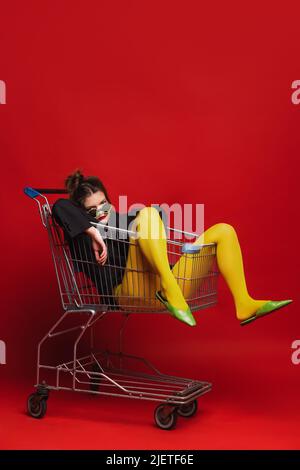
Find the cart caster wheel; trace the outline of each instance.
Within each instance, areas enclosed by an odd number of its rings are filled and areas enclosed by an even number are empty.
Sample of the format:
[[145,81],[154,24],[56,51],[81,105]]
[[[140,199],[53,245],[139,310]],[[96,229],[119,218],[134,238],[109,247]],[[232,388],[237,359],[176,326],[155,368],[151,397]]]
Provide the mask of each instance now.
[[33,393],[28,397],[27,406],[27,410],[29,415],[34,418],[38,419],[43,418],[46,413],[47,409],[47,399],[39,394],[37,393]]
[[177,419],[177,414],[176,410],[172,411],[171,413],[167,414],[167,407],[164,405],[159,405],[155,410],[154,417],[156,425],[160,428],[164,430],[170,430],[175,428],[176,427]]
[[186,418],[194,416],[197,412],[198,406],[197,400],[195,400],[187,404],[181,405],[177,410],[178,415],[179,415]]
[[[96,377],[98,378],[90,379],[90,383],[89,387],[91,391],[97,392],[99,391],[99,387],[101,382],[101,377]],[[96,362],[92,366],[92,371],[95,372],[101,372],[101,370]]]

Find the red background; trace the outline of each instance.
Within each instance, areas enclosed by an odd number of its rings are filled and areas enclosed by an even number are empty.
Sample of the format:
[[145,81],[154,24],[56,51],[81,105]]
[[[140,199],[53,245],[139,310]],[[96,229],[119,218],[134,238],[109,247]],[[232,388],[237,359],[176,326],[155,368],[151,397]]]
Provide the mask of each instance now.
[[[299,52],[299,2],[271,3],[150,1],[105,2],[31,1],[1,3],[0,77],[7,85],[7,105],[0,105],[2,247],[2,299],[0,337],[7,344],[7,365],[0,365],[2,419],[0,425],[0,446],[4,448],[298,448],[300,367],[291,363],[291,342],[300,337],[298,302],[299,266],[298,175],[299,125],[300,107],[291,102],[291,83],[300,77]],[[35,421],[24,415],[24,404],[34,382],[36,344],[62,312],[47,238],[34,203],[22,193],[24,186],[43,187],[62,187],[65,176],[79,166],[88,175],[98,175],[105,183],[115,204],[119,195],[127,194],[129,203],[205,203],[205,228],[219,222],[228,222],[236,228],[242,247],[249,291],[255,298],[294,299],[294,305],[242,329],[236,320],[231,294],[221,279],[218,307],[197,314],[198,326],[192,330],[166,315],[132,317],[126,343],[130,352],[138,352],[151,359],[165,371],[212,381],[215,390],[201,401],[201,413],[191,421],[180,421],[174,433],[163,433],[152,425],[153,404],[107,399],[93,400],[89,397],[63,393],[51,394],[48,414],[43,421]],[[100,337],[105,344],[113,341],[118,321],[112,320]]]

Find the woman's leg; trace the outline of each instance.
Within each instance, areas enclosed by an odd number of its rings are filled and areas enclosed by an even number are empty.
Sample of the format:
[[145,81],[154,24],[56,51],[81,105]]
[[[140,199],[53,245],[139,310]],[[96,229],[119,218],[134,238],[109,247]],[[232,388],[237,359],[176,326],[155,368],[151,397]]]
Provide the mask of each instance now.
[[169,264],[167,249],[167,237],[165,231],[164,225],[157,210],[151,207],[146,207],[140,211],[136,219],[136,227],[138,234],[138,244],[144,256],[145,257],[155,273],[159,276],[161,283],[161,294],[175,307],[184,310],[188,310],[189,307],[175,278]]
[[[167,250],[167,239],[164,226],[157,210],[151,207],[145,207],[140,211],[135,220],[135,225],[138,235],[138,239],[131,239],[126,268],[122,283],[117,288],[115,292],[120,298],[125,296],[139,298],[141,306],[145,298],[155,306],[161,307],[161,303],[154,299],[156,290],[160,289],[162,294],[174,307],[183,311],[189,311],[189,307],[175,278],[169,265]],[[125,300],[124,297],[120,302],[124,304]]]
[[[210,246],[205,246],[201,251],[201,257],[187,254],[181,257],[171,270],[169,265],[167,253],[167,241],[164,226],[157,210],[151,207],[142,209],[136,219],[136,225],[139,236],[137,240],[133,240],[129,252],[125,274],[122,283],[116,289],[116,295],[134,297],[143,306],[146,298],[151,305],[158,305],[154,299],[155,291],[160,288],[163,296],[170,304],[180,311],[177,318],[191,325],[193,318],[185,298],[191,297],[211,269],[214,258]],[[273,302],[268,300],[256,300],[250,296],[247,289],[243,265],[243,260],[238,238],[234,228],[230,225],[225,223],[218,223],[209,228],[196,240],[195,244],[215,243],[217,247],[217,260],[219,269],[232,293],[235,305],[237,318],[241,320],[248,319],[261,307],[270,302],[275,305],[268,306],[269,312],[292,301]],[[185,318],[180,312],[186,313]]]
[[[206,230],[195,242],[195,244],[217,243],[217,260],[219,269],[225,280],[233,296],[235,305],[237,318],[241,320],[248,318],[257,310],[269,300],[256,300],[249,295],[246,284],[241,250],[235,229],[231,225],[224,223],[218,223]],[[183,255],[173,268],[173,272],[176,277],[188,279],[196,278],[200,279],[208,273],[211,267],[212,257],[208,256],[203,256],[203,261],[196,264],[193,259],[193,255]],[[184,296],[188,298],[193,296],[193,292],[197,286],[191,281],[181,281]],[[209,247],[204,247],[203,250],[209,250]]]
[[114,293],[123,309],[132,307],[147,306],[159,307],[159,303],[155,301],[155,287],[159,282],[159,278],[153,271],[151,266],[147,261],[142,252],[135,238],[130,237],[130,242],[125,271],[122,281],[115,289]]

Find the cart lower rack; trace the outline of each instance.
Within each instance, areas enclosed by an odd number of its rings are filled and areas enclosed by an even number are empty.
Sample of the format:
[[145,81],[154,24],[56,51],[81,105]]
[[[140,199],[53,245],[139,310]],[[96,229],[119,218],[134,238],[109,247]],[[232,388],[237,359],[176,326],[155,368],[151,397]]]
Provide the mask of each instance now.
[[[144,265],[142,257],[138,254],[138,246],[132,238],[132,233],[112,226],[97,225],[107,245],[110,256],[104,266],[100,266],[96,263],[88,236],[68,241],[52,216],[52,207],[44,194],[50,193],[57,194],[64,190],[37,190],[25,187],[24,192],[37,202],[43,225],[47,230],[64,313],[38,344],[36,391],[29,396],[27,405],[28,413],[35,418],[41,418],[45,415],[50,390],[69,390],[105,396],[110,396],[152,401],[160,404],[155,408],[154,418],[158,427],[166,430],[175,428],[178,416],[191,417],[197,412],[197,398],[211,390],[212,385],[207,382],[163,374],[148,361],[143,358],[122,352],[125,328],[131,313],[148,314],[168,313],[155,298],[155,291],[160,288],[160,279]],[[169,228],[167,247],[169,263],[192,311],[203,309],[215,305],[217,301],[217,283],[216,244],[200,244],[196,249],[191,245],[190,234]],[[117,352],[98,350],[95,346],[95,325],[114,312],[119,312],[123,319],[119,332],[119,347]],[[60,350],[54,348],[55,341],[63,339],[65,344],[67,337],[71,346],[71,356],[65,361],[56,360]],[[50,359],[45,357],[46,348],[50,349]],[[125,264],[120,263],[119,259],[128,260]],[[129,264],[128,259],[136,260]],[[86,349],[83,355],[80,349]]]

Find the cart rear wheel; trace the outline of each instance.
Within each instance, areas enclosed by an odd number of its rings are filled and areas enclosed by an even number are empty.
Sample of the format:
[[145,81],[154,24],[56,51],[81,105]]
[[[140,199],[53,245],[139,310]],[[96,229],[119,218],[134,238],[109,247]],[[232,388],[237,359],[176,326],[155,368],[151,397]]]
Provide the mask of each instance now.
[[160,405],[155,409],[154,418],[157,426],[162,429],[165,430],[170,430],[175,428],[176,427],[177,419],[177,415],[176,410],[172,411],[172,412],[167,414],[166,409],[167,407],[164,405]]
[[29,415],[33,417],[38,419],[43,418],[46,413],[47,409],[47,399],[36,393],[32,393],[28,398],[27,403],[27,410]]
[[177,412],[180,416],[188,418],[193,416],[197,413],[198,405],[197,400],[195,400],[187,404],[181,405],[182,406],[178,407]]

